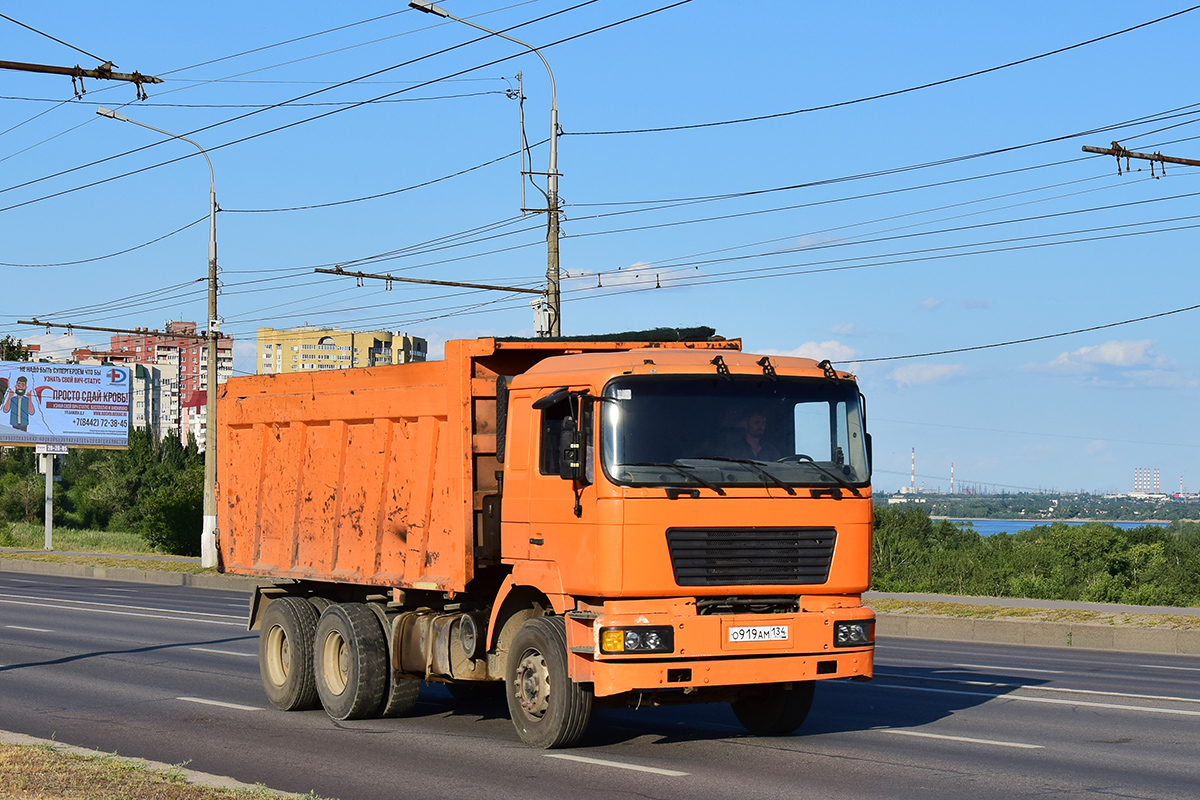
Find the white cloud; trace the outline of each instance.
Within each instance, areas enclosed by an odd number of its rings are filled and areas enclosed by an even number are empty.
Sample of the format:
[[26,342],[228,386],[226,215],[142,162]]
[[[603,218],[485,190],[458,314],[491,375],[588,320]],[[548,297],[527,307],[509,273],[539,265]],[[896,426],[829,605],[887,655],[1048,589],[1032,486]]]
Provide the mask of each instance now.
[[1103,440],[1092,440],[1085,447],[1085,453],[1089,455],[1095,455],[1104,452],[1108,449],[1108,443]]
[[942,382],[965,372],[965,367],[961,364],[935,364],[924,363],[906,365],[893,370],[888,376],[898,387],[911,386]]
[[991,308],[991,301],[979,298],[969,298],[964,301],[964,308],[971,310],[983,310]]
[[40,351],[34,354],[33,358],[69,359],[73,350],[82,347],[91,347],[97,349],[106,349],[110,346],[107,338],[101,338],[89,342],[74,333],[52,333],[35,334],[21,339],[24,345],[36,344],[41,346]]
[[941,300],[934,297],[930,297],[921,302],[920,307],[925,310],[932,311],[938,309],[942,303]]
[[1102,365],[1122,367],[1131,367],[1145,365],[1166,366],[1166,359],[1152,351],[1153,340],[1112,340],[1096,346],[1086,346],[1071,352],[1063,352],[1049,363],[1050,368],[1075,367],[1086,365]]
[[851,362],[860,353],[854,348],[834,340],[822,342],[806,342],[793,349],[787,351],[767,349],[761,350],[762,354],[789,357],[811,358],[818,361],[828,359],[834,362],[842,363]]
[[853,323],[841,323],[843,324],[834,325],[831,329],[834,334],[842,336],[862,335],[862,331]]

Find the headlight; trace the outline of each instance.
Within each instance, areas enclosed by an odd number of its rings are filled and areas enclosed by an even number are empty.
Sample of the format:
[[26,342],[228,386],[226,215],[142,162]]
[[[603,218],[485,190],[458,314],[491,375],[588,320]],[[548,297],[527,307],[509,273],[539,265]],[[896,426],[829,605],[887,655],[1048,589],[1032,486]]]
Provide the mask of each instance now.
[[858,647],[870,645],[874,640],[874,620],[851,620],[836,622],[834,628],[834,647]]
[[602,628],[600,632],[600,648],[602,653],[614,654],[627,653],[668,653],[673,651],[673,629],[669,626],[642,627]]

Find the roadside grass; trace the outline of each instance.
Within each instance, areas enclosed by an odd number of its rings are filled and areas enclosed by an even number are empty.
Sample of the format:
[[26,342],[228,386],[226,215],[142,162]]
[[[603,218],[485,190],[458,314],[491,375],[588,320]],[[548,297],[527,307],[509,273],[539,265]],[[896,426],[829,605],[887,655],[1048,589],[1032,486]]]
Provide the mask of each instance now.
[[299,796],[277,792],[264,787],[249,789],[218,788],[190,782],[185,771],[178,767],[164,770],[138,760],[103,754],[86,755],[68,752],[54,745],[23,745],[0,743],[0,798],[7,800],[246,800],[253,797],[262,800],[287,797],[302,797],[306,800],[322,800],[313,794]]
[[1083,609],[1032,608],[965,604],[946,602],[878,598],[868,602],[869,607],[882,614],[932,616],[971,619],[1008,619],[1085,624],[1184,630],[1200,629],[1200,616],[1134,612],[1107,612]]
[[[53,551],[44,551],[44,527],[36,524],[20,523],[0,523],[0,558],[81,565],[97,567],[147,569],[194,574],[216,574],[215,569],[202,569],[198,559],[185,559],[166,555],[156,550],[136,533],[55,528],[52,533]],[[145,560],[146,556],[162,556],[164,560]]]
[[[55,550],[110,553],[119,554],[154,554],[155,550],[139,534],[124,532],[68,529],[55,527],[52,532],[52,542]],[[30,549],[42,549],[44,545],[44,528],[43,524],[19,523],[0,523],[0,547],[10,547]]]

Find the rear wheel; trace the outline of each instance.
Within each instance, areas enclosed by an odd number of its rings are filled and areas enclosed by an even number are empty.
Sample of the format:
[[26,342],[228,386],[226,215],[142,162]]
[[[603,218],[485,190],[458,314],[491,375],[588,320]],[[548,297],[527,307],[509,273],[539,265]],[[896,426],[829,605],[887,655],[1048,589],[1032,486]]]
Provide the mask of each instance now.
[[381,709],[388,681],[387,645],[382,628],[375,614],[363,604],[348,603],[329,606],[321,615],[317,626],[313,656],[317,690],[322,705],[331,718],[340,720],[359,719],[373,716]]
[[565,623],[561,617],[536,617],[525,622],[514,637],[508,656],[506,671],[507,700],[511,718],[519,735],[527,744],[544,749],[570,747],[581,738],[587,726],[592,708],[593,694],[589,688],[571,681],[568,674]]
[[386,696],[377,716],[388,718],[404,716],[413,708],[419,697],[421,680],[399,676],[392,672],[389,679]]
[[732,709],[737,718],[749,732],[761,736],[780,736],[790,734],[804,722],[811,708],[816,681],[804,681],[787,684],[768,684],[750,689],[739,699],[731,702]]
[[312,653],[318,619],[317,611],[304,598],[282,597],[271,601],[264,613],[259,642],[259,659],[261,678],[265,693],[273,707],[285,711],[315,708],[318,703]]

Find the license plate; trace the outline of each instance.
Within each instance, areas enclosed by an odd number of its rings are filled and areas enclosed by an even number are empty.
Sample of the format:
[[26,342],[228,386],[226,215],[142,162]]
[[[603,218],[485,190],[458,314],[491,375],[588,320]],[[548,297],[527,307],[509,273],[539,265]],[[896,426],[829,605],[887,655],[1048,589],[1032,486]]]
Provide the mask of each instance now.
[[768,625],[766,626],[731,626],[728,630],[728,642],[736,642],[785,641],[789,639],[789,629],[787,625]]

